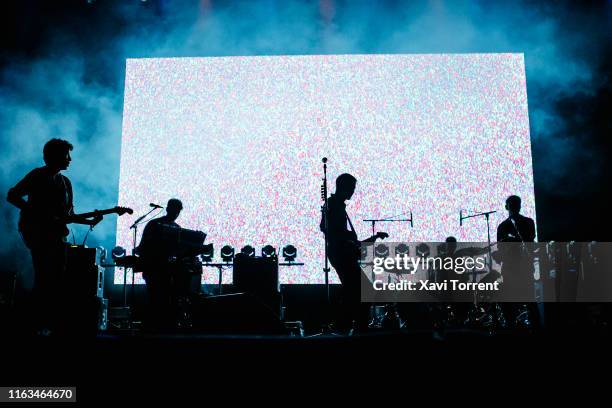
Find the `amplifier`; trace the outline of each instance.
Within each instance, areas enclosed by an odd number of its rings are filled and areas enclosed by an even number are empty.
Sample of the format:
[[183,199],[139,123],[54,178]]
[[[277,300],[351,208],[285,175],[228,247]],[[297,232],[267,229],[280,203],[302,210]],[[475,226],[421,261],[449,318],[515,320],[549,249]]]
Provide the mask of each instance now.
[[67,257],[66,272],[63,283],[66,291],[66,295],[71,298],[76,297],[87,297],[91,296],[98,297],[103,297],[104,283],[104,268],[98,265],[97,262],[100,257],[101,248],[90,248],[75,246],[69,246],[67,250]]
[[253,257],[242,254],[237,254],[234,259],[233,272],[233,283],[238,291],[250,293],[257,296],[264,297],[273,296],[279,293],[278,268],[278,259],[276,256],[272,257]]

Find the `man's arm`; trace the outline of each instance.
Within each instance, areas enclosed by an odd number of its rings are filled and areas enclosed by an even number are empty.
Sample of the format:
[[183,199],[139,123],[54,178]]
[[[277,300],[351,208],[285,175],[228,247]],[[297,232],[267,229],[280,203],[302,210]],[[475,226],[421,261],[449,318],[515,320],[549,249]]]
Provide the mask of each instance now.
[[337,206],[331,205],[328,210],[327,223],[327,235],[328,239],[338,241],[342,241],[349,240],[353,239],[351,232],[347,230],[346,224],[347,224],[346,218],[346,214],[343,208]]
[[13,187],[8,191],[7,196],[7,201],[13,205],[21,210],[26,210],[28,207],[28,203],[23,197],[30,194],[32,186],[33,181],[33,172],[30,172],[21,180]]
[[67,177],[63,176],[69,198],[68,207],[69,208],[66,223],[73,223],[77,224],[88,225],[92,227],[98,224],[104,217],[100,215],[87,217],[83,217],[82,215],[74,213],[73,194],[72,185],[70,181]]
[[503,230],[503,223],[497,227],[497,242],[503,242],[505,239],[506,238],[504,233]]

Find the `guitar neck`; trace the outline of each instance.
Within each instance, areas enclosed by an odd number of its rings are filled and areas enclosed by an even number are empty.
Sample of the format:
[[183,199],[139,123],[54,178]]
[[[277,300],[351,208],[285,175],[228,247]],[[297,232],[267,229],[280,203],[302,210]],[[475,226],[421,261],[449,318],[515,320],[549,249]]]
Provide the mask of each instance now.
[[115,213],[117,212],[116,208],[110,208],[112,209],[98,210],[94,211],[85,213],[77,214],[74,215],[80,217],[86,217],[84,218],[91,217],[97,215],[106,215],[110,214]]

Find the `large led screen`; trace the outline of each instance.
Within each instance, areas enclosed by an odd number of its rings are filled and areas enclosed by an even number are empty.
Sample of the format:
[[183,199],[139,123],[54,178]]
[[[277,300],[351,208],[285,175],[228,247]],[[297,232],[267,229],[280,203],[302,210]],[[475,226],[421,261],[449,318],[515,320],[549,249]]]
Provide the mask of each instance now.
[[[337,175],[346,172],[358,178],[357,191],[346,208],[361,239],[371,234],[371,224],[363,221],[413,212],[413,225],[407,222],[378,223],[375,229],[388,232],[393,241],[442,241],[451,234],[461,241],[487,241],[487,225],[483,217],[470,218],[459,225],[459,212],[498,211],[490,217],[493,241],[497,224],[505,218],[504,202],[508,195],[517,194],[523,198],[523,214],[536,219],[524,60],[523,54],[436,54],[428,55],[334,55],[127,59],[120,171],[119,204],[134,207],[135,215],[118,218],[117,245],[132,248],[131,222],[149,210],[149,202],[165,205],[169,198],[180,198],[185,208],[177,221],[182,227],[204,231],[217,252],[226,243],[238,249],[248,244],[259,250],[268,243],[280,249],[289,243],[297,247],[299,267],[280,267],[281,283],[323,283],[324,240],[319,228],[321,208],[322,157],[327,157],[330,193]],[[216,282],[218,271],[214,268],[205,268],[204,281]],[[223,279],[231,281],[229,269]],[[122,279],[118,270],[115,282]]]

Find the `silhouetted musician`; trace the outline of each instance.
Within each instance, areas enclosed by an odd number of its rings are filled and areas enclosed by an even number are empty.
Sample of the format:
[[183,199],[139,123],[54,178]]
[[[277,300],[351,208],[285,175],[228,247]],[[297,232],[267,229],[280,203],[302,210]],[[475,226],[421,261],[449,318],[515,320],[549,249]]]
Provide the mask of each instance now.
[[520,197],[514,195],[507,198],[505,207],[509,214],[508,218],[499,224],[497,231],[497,238],[498,242],[534,242],[535,236],[535,224],[533,220],[520,214],[521,206],[521,201]]
[[[350,200],[355,190],[357,181],[355,177],[345,173],[337,177],[335,194],[331,194],[328,200],[327,223],[327,230],[325,230],[325,219],[321,220],[320,228],[327,235],[327,252],[329,261],[336,271],[342,284],[342,295],[344,314],[342,323],[350,323],[355,320],[362,329],[367,328],[369,305],[365,304],[361,307],[360,288],[362,271],[359,264],[360,254],[360,243],[351,221],[346,211],[345,200]],[[377,239],[389,237],[386,233],[381,232],[361,242],[373,242]]]
[[199,232],[182,229],[176,221],[183,208],[182,202],[174,197],[168,201],[165,215],[148,222],[144,230],[138,250],[140,256],[143,275],[146,282],[150,305],[149,322],[151,328],[158,329],[167,329],[175,327],[178,302],[190,295],[192,282],[201,280],[202,266],[195,256],[196,252],[190,255],[186,253],[188,245],[181,241],[181,233],[189,232],[200,235],[199,245],[202,245],[205,235]]
[[[45,144],[43,151],[45,166],[34,169],[8,191],[7,201],[21,210],[19,225],[19,230],[26,245],[30,250],[35,274],[34,279],[33,296],[36,303],[36,312],[37,328],[40,334],[47,335],[56,327],[59,322],[57,318],[61,312],[57,310],[58,302],[62,297],[62,282],[66,265],[66,247],[65,243],[68,232],[67,224],[76,223],[94,226],[101,220],[102,216],[88,217],[74,213],[72,185],[69,179],[60,172],[69,168],[71,160],[70,152],[74,148],[68,141],[60,139],[52,139]],[[27,201],[23,198],[27,196]]]
[[[533,295],[533,263],[530,253],[531,247],[519,244],[535,242],[535,224],[533,220],[520,214],[521,206],[521,198],[515,195],[507,198],[505,207],[508,212],[508,218],[498,225],[497,232],[498,249],[501,253],[503,285],[504,292],[515,296],[529,298]],[[508,324],[513,325],[516,317],[518,304],[506,302],[502,305]]]

